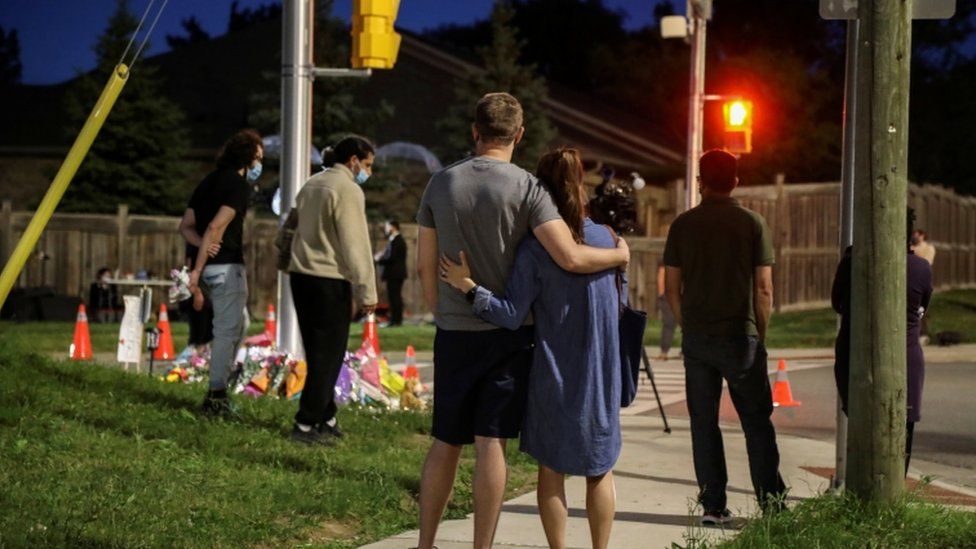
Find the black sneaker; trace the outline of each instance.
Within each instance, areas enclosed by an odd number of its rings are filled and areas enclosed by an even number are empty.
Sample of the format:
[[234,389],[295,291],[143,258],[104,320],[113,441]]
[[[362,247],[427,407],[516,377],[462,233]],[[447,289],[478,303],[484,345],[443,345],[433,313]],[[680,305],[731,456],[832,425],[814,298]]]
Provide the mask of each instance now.
[[237,417],[238,413],[237,407],[233,403],[227,395],[225,391],[208,391],[201,406],[201,412],[206,416],[216,418],[232,418]]
[[330,437],[325,436],[316,429],[312,428],[307,431],[300,429],[297,424],[294,425],[290,435],[290,439],[295,442],[310,445],[318,445],[329,446],[333,443]]
[[324,422],[319,425],[317,429],[319,433],[326,437],[332,437],[330,438],[340,439],[344,437],[343,433],[340,429],[337,422],[335,425],[331,426]]
[[732,522],[733,518],[728,508],[720,511],[706,511],[701,518],[701,524],[704,526],[723,526]]

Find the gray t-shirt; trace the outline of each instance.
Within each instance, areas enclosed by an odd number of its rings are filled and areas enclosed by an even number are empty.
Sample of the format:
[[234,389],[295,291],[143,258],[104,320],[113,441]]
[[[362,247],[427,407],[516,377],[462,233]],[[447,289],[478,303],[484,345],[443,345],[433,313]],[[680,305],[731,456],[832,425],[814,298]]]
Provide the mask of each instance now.
[[[543,223],[561,218],[545,186],[533,175],[513,164],[485,157],[471,157],[456,163],[434,174],[425,191],[416,220],[422,226],[437,230],[438,250],[458,262],[460,250],[465,252],[474,280],[497,295],[503,295],[518,245],[529,232]],[[464,295],[447,284],[439,282],[436,318],[438,327],[446,330],[479,331],[498,328],[476,317]]]

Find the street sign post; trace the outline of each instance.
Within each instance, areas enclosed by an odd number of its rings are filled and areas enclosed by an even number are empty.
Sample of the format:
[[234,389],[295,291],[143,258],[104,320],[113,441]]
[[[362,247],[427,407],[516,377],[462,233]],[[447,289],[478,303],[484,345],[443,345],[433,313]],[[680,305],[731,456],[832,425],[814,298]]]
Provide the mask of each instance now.
[[[948,19],[954,15],[956,0],[913,0],[913,19]],[[834,20],[841,19],[856,20],[858,12],[858,0],[820,0],[820,15],[823,19]]]

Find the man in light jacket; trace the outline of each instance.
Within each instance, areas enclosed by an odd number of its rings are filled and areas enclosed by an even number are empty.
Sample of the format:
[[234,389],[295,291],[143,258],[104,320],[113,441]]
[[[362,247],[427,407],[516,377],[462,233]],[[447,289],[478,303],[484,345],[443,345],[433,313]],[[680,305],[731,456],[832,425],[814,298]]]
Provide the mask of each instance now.
[[282,231],[295,230],[290,245],[291,254],[288,268],[295,307],[306,355],[307,375],[291,435],[292,440],[303,443],[329,445],[342,435],[335,418],[334,390],[347,348],[350,324],[355,307],[366,313],[373,313],[377,300],[373,259],[365,210],[365,198],[361,186],[370,176],[375,153],[373,145],[366,139],[350,135],[326,152],[324,165],[331,166],[310,178],[300,192]]

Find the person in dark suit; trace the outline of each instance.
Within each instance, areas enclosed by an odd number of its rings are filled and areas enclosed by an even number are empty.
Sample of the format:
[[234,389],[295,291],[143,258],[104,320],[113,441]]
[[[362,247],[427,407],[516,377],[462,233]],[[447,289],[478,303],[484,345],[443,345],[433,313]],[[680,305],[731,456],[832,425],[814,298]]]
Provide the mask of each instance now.
[[[906,260],[907,266],[907,399],[906,448],[905,465],[906,475],[910,463],[915,423],[921,420],[921,401],[924,378],[924,354],[919,340],[920,322],[928,308],[933,291],[931,267],[926,260],[914,254],[909,243]],[[835,379],[844,413],[848,414],[848,403],[850,364],[850,334],[852,247],[848,247],[838,265],[832,287],[832,306],[840,316],[841,321],[835,345]],[[908,235],[912,234],[915,217],[914,209],[908,208]]]
[[387,326],[398,326],[402,324],[403,316],[403,309],[402,288],[407,275],[406,261],[407,255],[407,247],[404,239],[400,233],[399,223],[395,220],[388,220],[384,225],[384,233],[388,240],[388,244],[382,253],[377,254],[376,261],[382,268],[381,280],[386,283],[388,299],[390,310],[390,320]]

